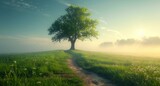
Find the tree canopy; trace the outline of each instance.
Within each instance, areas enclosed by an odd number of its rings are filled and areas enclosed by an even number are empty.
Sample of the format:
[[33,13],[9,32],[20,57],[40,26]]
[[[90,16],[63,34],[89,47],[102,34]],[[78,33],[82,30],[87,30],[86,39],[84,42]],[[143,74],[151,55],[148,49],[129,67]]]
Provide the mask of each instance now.
[[99,23],[95,20],[90,18],[90,14],[87,8],[75,6],[69,6],[66,10],[67,14],[64,15],[58,18],[51,26],[48,30],[49,31],[49,35],[53,35],[52,40],[55,41],[67,40],[71,42],[71,48],[69,49],[74,50],[75,48],[75,43],[77,39],[84,41],[82,40],[86,39],[90,39],[92,37],[96,37],[96,39],[98,35],[98,31],[96,31],[96,25]]

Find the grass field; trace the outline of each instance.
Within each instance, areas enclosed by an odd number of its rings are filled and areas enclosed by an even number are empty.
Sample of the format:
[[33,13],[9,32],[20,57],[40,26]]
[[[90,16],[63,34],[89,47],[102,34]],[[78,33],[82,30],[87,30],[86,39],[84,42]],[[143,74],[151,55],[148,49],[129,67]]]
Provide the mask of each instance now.
[[73,55],[77,59],[76,61],[81,68],[82,66],[82,68],[96,73],[101,76],[110,80],[114,83],[115,83],[119,86],[160,86],[160,59],[158,58],[140,57],[128,56],[111,54],[107,54],[95,52],[77,51],[70,51],[69,53]]
[[34,53],[4,55],[0,55],[0,86],[83,86],[83,83],[81,79],[80,80],[76,74],[68,67],[67,63],[67,59],[71,58],[72,57],[76,59],[76,63],[81,67],[86,70],[91,71],[105,78],[110,80],[118,86],[160,86],[160,58],[139,57],[120,55],[112,54],[108,54],[97,52],[93,52],[81,51],[77,50],[75,51],[50,51]]
[[50,51],[48,52],[31,53],[25,54],[20,54],[4,55],[0,55],[0,86],[82,86],[82,81],[75,75],[73,73],[69,68],[66,62],[67,59],[71,57],[66,53],[63,51]]

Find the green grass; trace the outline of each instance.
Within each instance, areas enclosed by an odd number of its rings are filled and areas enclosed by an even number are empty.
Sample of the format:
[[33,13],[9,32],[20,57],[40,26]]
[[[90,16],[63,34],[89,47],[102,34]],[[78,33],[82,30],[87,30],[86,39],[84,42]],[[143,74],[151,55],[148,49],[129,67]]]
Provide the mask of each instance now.
[[103,77],[110,80],[114,83],[115,83],[119,86],[160,86],[160,59],[158,58],[139,57],[130,56],[118,55],[101,53],[95,52],[77,51],[69,51],[69,53],[73,55],[76,59],[77,64],[84,69],[94,72]]
[[82,86],[82,82],[69,68],[67,64],[67,59],[71,56],[63,51],[50,51],[48,52],[31,53],[25,54],[20,54],[4,55],[0,55],[0,86]]
[[53,51],[34,53],[22,54],[0,55],[0,86],[83,86],[83,81],[78,78],[68,66],[67,63],[67,59],[71,58],[71,56],[75,58],[78,65],[84,69],[94,72],[103,77],[110,80],[119,86],[160,86],[160,60],[159,58],[139,57],[120,55],[112,54],[108,54],[96,52],[79,51],[77,50],[75,51]]

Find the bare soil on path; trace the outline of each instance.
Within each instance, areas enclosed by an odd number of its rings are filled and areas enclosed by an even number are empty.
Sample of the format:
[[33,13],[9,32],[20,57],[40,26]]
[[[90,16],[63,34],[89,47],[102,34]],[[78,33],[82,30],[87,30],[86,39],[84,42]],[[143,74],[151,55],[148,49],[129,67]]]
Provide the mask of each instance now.
[[87,71],[82,69],[83,68],[77,67],[79,66],[75,63],[75,59],[71,58],[72,59],[68,59],[68,64],[69,66],[76,74],[77,75],[84,81],[85,86],[117,86],[113,84],[110,82],[110,81],[103,78],[92,72]]

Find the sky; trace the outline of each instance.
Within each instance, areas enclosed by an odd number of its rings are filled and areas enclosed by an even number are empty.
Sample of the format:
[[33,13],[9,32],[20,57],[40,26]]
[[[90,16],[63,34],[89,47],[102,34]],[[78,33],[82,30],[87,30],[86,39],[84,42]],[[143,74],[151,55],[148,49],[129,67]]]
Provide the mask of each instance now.
[[98,39],[93,38],[92,41],[88,40],[82,42],[78,40],[76,44],[76,49],[89,50],[95,50],[102,49],[99,47],[106,47],[104,50],[108,49],[108,45],[113,46],[125,45],[127,46],[131,44],[138,44],[142,46],[160,46],[160,9],[159,11],[160,5],[160,0],[0,0],[0,53],[11,53],[24,52],[43,51],[48,50],[67,49],[70,47],[70,43],[67,41],[63,41],[60,43],[51,41],[51,36],[49,35],[47,30],[56,19],[62,15],[66,14],[65,9],[70,5],[77,5],[81,7],[87,7],[91,13],[91,18],[96,19],[100,22],[99,23],[96,29],[99,31],[99,35]]

